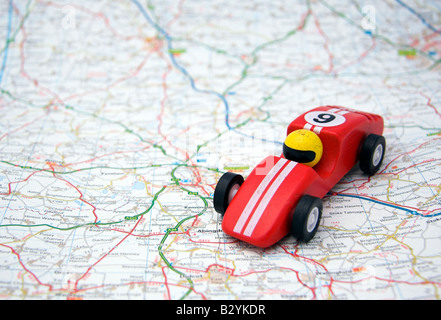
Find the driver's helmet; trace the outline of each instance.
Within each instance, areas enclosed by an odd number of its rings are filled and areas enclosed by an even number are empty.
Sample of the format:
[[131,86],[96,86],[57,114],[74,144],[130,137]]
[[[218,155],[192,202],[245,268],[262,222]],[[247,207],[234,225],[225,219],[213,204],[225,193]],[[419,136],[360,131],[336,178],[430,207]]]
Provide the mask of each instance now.
[[317,134],[312,131],[304,129],[300,129],[292,132],[287,136],[283,145],[283,154],[286,159],[302,163],[311,167],[315,166],[320,160],[322,156],[323,152],[323,146],[321,141]]

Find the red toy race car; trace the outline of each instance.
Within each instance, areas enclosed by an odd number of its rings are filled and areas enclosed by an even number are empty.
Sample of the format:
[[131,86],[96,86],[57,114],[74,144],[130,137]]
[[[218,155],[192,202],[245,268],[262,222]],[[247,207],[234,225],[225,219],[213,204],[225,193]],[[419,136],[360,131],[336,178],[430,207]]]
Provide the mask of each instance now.
[[290,124],[287,131],[287,139],[294,131],[312,131],[319,137],[322,145],[322,155],[320,161],[313,167],[303,163],[312,159],[313,151],[303,150],[294,150],[301,160],[295,161],[288,159],[284,144],[284,153],[280,156],[268,156],[250,173],[245,181],[241,175],[229,172],[221,176],[215,189],[213,202],[216,211],[224,215],[222,225],[224,232],[236,238],[260,247],[269,247],[290,233],[300,241],[307,242],[313,238],[318,228],[322,212],[322,199],[358,161],[361,170],[371,176],[379,170],[385,153],[386,143],[382,135],[384,126],[382,116],[335,106],[325,106],[316,108],[301,115]]

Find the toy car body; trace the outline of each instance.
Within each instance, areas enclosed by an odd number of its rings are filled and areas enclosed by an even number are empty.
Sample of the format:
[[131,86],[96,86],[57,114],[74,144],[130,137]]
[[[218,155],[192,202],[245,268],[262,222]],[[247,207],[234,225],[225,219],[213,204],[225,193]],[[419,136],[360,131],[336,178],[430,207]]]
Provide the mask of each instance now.
[[224,214],[222,226],[224,232],[236,238],[260,247],[268,247],[279,241],[290,232],[301,241],[307,242],[313,238],[317,230],[322,212],[322,199],[359,160],[361,169],[366,173],[372,175],[379,169],[385,152],[385,140],[381,135],[383,131],[383,120],[381,116],[334,106],[323,106],[306,112],[294,120],[288,127],[287,134],[299,129],[307,129],[316,132],[323,143],[323,155],[319,163],[314,168],[284,158],[283,154],[279,156],[268,156],[250,173],[245,181],[241,175],[229,172],[225,173],[219,180],[214,193],[214,207],[217,212]]

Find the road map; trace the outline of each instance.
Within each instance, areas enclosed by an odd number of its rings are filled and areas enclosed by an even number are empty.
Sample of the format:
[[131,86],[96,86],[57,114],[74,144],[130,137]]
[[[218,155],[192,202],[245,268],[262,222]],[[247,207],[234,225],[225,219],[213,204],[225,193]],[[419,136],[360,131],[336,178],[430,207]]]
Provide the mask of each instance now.
[[[154,299],[158,300],[315,299],[441,299],[441,6],[439,1],[394,0],[352,1],[323,0],[271,1],[122,0],[116,1],[2,0],[0,6],[0,299]],[[305,244],[290,236],[263,250],[228,236],[221,230],[222,217],[213,210],[213,191],[222,173],[232,171],[246,176],[267,155],[280,155],[288,124],[301,113],[322,105],[340,106],[380,114],[384,117],[387,152],[379,173],[368,178],[356,165],[324,198],[322,222],[314,239]]]

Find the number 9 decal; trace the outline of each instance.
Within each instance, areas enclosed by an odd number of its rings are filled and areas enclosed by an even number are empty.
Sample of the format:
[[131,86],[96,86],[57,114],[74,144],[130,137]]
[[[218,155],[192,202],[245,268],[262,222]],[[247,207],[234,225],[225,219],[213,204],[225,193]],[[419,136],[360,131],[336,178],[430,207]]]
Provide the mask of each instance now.
[[344,123],[346,119],[342,115],[330,112],[322,111],[314,111],[308,113],[304,116],[305,120],[310,124],[315,126],[326,127],[331,127],[338,126]]

